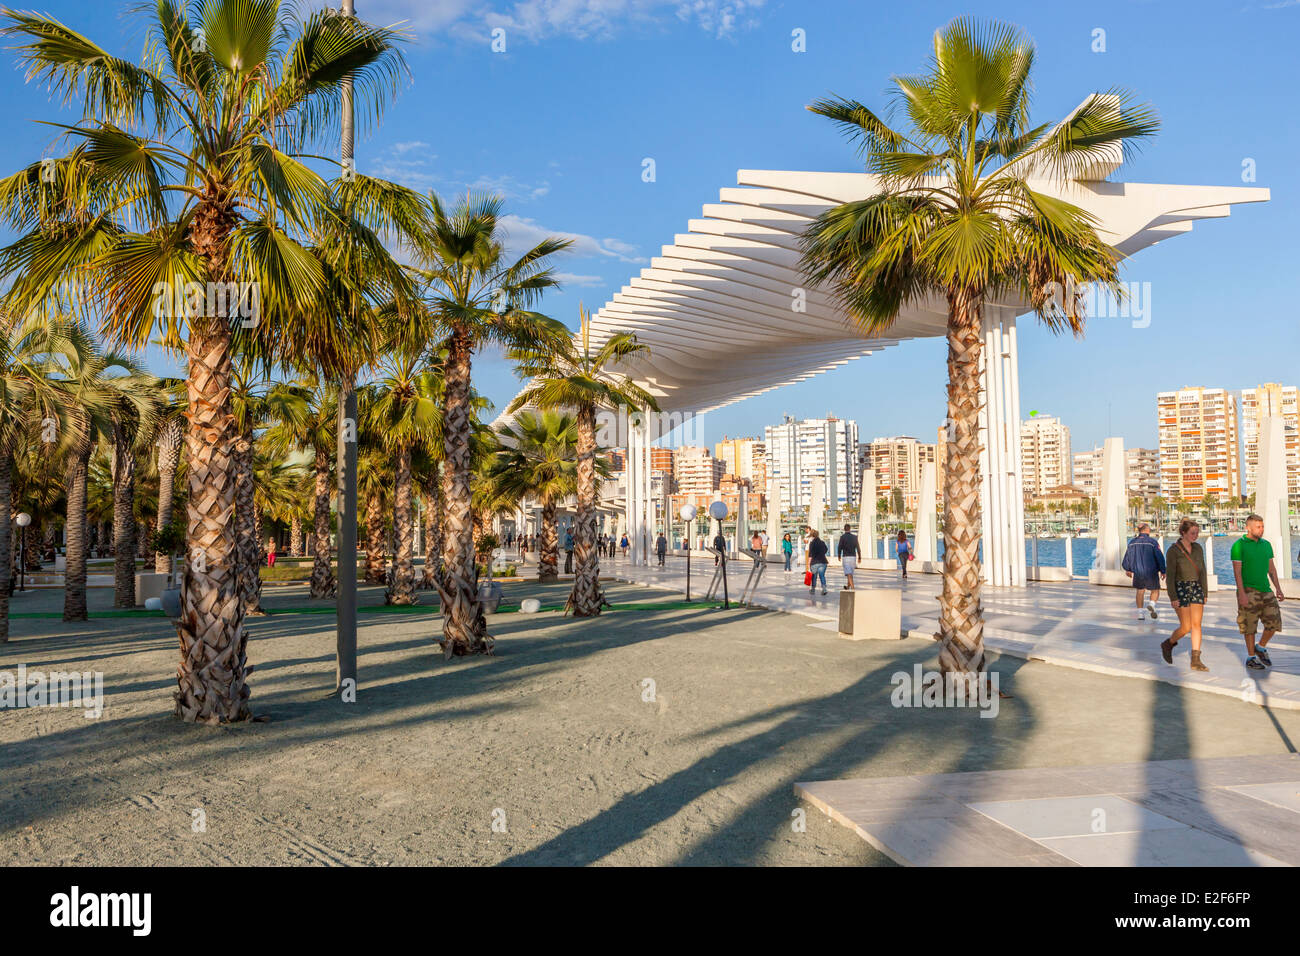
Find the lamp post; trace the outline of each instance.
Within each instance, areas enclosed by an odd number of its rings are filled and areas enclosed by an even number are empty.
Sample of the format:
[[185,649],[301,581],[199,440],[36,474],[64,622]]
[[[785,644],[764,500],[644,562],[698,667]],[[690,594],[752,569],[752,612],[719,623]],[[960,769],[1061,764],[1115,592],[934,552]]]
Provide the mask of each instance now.
[[[727,505],[720,500],[709,505],[709,513],[717,522],[717,538],[723,538],[722,521],[727,517],[728,511]],[[729,599],[727,575],[726,547],[724,538],[723,545],[719,550],[719,557],[722,573],[722,580],[724,588],[724,609],[729,609]]]
[[693,532],[693,522],[698,511],[694,504],[688,503],[681,506],[680,515],[684,522],[684,541],[686,548],[687,573],[686,578],[686,601],[690,603],[690,562]]
[[20,535],[20,555],[19,559],[20,573],[20,579],[19,590],[25,591],[25,559],[26,529],[31,523],[32,519],[31,515],[25,512],[21,512],[15,517],[15,522],[21,530]]

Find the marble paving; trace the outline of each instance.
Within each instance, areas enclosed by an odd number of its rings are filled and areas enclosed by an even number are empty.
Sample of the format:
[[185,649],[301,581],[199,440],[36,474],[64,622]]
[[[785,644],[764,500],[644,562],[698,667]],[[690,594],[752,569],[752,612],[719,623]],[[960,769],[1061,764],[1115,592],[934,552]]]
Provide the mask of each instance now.
[[855,832],[899,864],[933,866],[1289,866],[1300,864],[1300,756],[1290,754],[1177,760],[1084,767],[1032,769],[796,783],[795,794]]
[[[1264,672],[1245,669],[1245,644],[1236,627],[1235,593],[1229,589],[1211,593],[1204,612],[1202,657],[1210,672],[1193,672],[1189,666],[1190,639],[1184,638],[1176,647],[1173,666],[1163,663],[1158,644],[1176,627],[1176,618],[1164,594],[1157,606],[1158,620],[1138,621],[1131,589],[1091,585],[1077,581],[1032,583],[1022,588],[984,587],[985,639],[989,648],[1012,656],[1119,676],[1161,681],[1194,690],[1236,697],[1259,706],[1300,710],[1300,589],[1282,604],[1283,629],[1268,645],[1275,665]],[[770,564],[754,597],[753,605],[808,617],[812,623],[832,631],[838,618],[838,593],[845,579],[836,565],[827,572],[828,595],[812,594],[803,585],[803,569],[783,573],[779,564]],[[903,627],[912,637],[925,638],[937,632],[940,575],[913,573],[905,583],[896,571],[860,570],[854,578],[857,588],[903,588]],[[686,584],[685,558],[669,556],[665,568],[636,566],[620,558],[604,559],[606,572],[621,580],[682,592]],[[707,558],[692,558],[691,594],[701,599],[715,570]],[[753,563],[747,557],[729,563],[728,586],[733,599],[739,596]]]

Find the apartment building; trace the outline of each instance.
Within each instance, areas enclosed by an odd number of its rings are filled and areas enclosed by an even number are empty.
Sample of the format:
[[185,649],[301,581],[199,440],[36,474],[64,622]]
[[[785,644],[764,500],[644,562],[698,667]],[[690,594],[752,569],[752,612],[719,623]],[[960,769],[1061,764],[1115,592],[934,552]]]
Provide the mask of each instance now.
[[1183,499],[1199,501],[1211,493],[1219,502],[1237,498],[1241,493],[1236,397],[1226,389],[1189,386],[1179,390],[1159,392],[1157,396],[1157,417],[1159,440],[1160,494],[1168,500]]

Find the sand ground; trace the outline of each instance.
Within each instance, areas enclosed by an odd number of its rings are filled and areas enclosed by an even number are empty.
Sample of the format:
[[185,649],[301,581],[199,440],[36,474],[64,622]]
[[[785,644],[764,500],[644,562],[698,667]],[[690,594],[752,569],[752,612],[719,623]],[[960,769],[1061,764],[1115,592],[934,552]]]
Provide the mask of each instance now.
[[[169,715],[177,652],[174,631],[163,617],[102,617],[78,624],[22,615],[59,609],[60,591],[16,595],[11,642],[0,646],[0,668],[102,670],[106,709],[100,720],[49,708],[0,712],[0,864],[361,864],[891,864],[852,833],[795,800],[790,787],[800,780],[1284,752],[1300,737],[1300,716],[1174,687],[1005,658],[993,662],[1011,694],[994,720],[958,709],[894,709],[891,675],[935,660],[932,640],[848,643],[798,617],[773,612],[682,607],[672,594],[628,585],[609,587],[616,610],[589,621],[508,612],[490,616],[498,656],[445,663],[434,644],[435,612],[361,614],[361,691],[356,704],[333,700],[333,613],[284,613],[249,621],[254,710],[269,720],[226,729],[183,725]],[[311,607],[302,586],[267,589],[271,610]],[[566,587],[509,583],[507,602],[534,595],[561,604]],[[112,590],[91,591],[92,615],[109,607]],[[367,588],[361,603],[379,605],[380,589]]]

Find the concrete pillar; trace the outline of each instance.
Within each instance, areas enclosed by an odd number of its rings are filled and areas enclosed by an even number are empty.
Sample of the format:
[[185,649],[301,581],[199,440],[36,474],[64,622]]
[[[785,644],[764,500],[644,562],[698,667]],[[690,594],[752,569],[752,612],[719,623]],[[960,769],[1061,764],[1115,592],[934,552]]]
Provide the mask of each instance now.
[[1020,414],[1016,328],[1015,319],[990,306],[984,317],[984,346],[981,361],[981,389],[983,399],[979,416],[981,447],[981,499],[983,515],[984,576],[989,583],[1006,586],[1024,586],[1026,578],[1024,535],[1023,487],[1020,440]]
[[821,534],[823,530],[822,526],[824,513],[825,488],[823,475],[814,475],[811,480],[810,504],[808,515],[808,524]]
[[1285,582],[1290,580],[1292,573],[1292,552],[1290,531],[1284,419],[1279,416],[1266,416],[1260,422],[1258,461],[1256,473],[1256,512],[1264,518],[1264,537],[1272,546],[1276,568],[1280,579]]
[[768,538],[767,555],[779,556],[782,554],[781,545],[781,532],[780,515],[781,511],[780,496],[780,490],[777,482],[769,477],[767,491],[767,519],[766,530]]
[[877,500],[877,488],[874,467],[869,466],[863,470],[861,484],[858,536],[866,557],[873,558],[877,556],[871,551],[878,537],[876,504]]
[[937,533],[935,508],[936,486],[936,464],[932,462],[922,463],[919,488],[915,536],[916,558],[918,562],[937,562]]
[[1101,491],[1098,515],[1097,559],[1089,577],[1090,583],[1126,585],[1130,583],[1121,567],[1127,541],[1127,510],[1126,465],[1123,439],[1118,437],[1106,438],[1103,448]]

